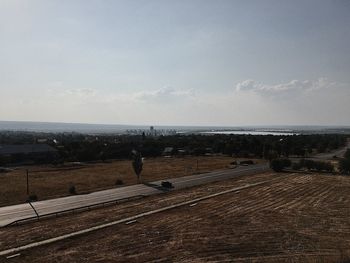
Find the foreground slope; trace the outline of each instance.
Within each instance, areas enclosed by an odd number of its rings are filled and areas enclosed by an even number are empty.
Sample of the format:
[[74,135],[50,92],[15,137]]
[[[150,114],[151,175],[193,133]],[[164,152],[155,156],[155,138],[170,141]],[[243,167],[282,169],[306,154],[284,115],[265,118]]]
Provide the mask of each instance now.
[[74,217],[74,215],[23,226],[1,230],[0,234],[7,240],[2,247],[11,247],[20,240],[42,240],[46,234],[45,229],[53,229],[56,235],[91,225],[99,224],[104,220],[109,221],[196,197],[225,190],[242,184],[263,180],[271,180],[269,183],[216,197],[200,202],[193,206],[187,206],[146,217],[128,225],[121,224],[83,236],[22,252],[20,256],[13,258],[12,262],[148,262],[157,260],[175,262],[229,261],[266,262],[296,261],[307,262],[340,262],[350,256],[350,178],[330,175],[278,174],[265,174],[217,183],[144,199],[113,207],[91,212]]

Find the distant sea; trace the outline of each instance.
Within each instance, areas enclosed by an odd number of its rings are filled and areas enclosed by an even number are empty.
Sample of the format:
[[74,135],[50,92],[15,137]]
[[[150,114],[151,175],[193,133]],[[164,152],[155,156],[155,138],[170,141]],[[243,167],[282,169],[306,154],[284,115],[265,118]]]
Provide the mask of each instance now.
[[123,133],[131,129],[145,129],[150,127],[145,126],[121,125],[97,124],[73,123],[46,122],[39,122],[5,121],[0,121],[0,131],[16,131],[39,132],[47,132],[58,133],[65,132],[88,133]]
[[250,130],[243,130],[241,131],[211,131],[201,132],[201,134],[225,134],[230,135],[228,134],[243,135],[267,135],[284,136],[299,135],[299,133],[293,132],[288,132],[280,131],[282,132],[272,131],[268,131]]
[[[191,133],[208,134],[241,134],[264,135],[288,135],[299,134],[322,133],[333,133],[350,134],[350,126],[271,126],[248,126],[236,127],[214,126],[160,126],[154,125],[155,130],[175,130],[181,134]],[[48,132],[53,133],[72,132],[88,134],[100,134],[105,133],[123,134],[131,130],[148,130],[151,126],[141,125],[129,125],[107,124],[66,123],[52,122],[35,122],[13,121],[0,121],[0,131],[16,131],[39,132]]]

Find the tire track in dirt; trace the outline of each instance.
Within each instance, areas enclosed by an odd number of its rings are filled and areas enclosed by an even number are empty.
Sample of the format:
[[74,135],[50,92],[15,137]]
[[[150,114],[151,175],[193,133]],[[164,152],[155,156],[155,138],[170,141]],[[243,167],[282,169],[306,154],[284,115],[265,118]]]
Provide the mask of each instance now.
[[301,205],[307,206],[314,203],[313,200],[317,200],[322,193],[328,190],[329,187],[317,188],[312,189],[311,193],[309,190],[310,189],[305,187],[301,190],[303,191],[291,193],[291,195],[285,197],[297,196],[295,199],[288,202],[284,202],[283,204],[278,207],[275,208],[275,210],[290,211],[288,210],[299,209],[303,206]]
[[[291,186],[289,187],[275,192],[272,187],[266,192],[265,196],[261,196],[257,199],[260,201],[252,201],[247,204],[243,204],[243,208],[241,210],[242,212],[247,213],[251,213],[256,210],[268,209],[272,209],[277,206],[281,204],[285,204],[285,199],[302,193],[305,189],[301,189],[299,188],[295,191],[295,187]],[[273,187],[278,187],[278,185],[277,185]],[[294,191],[290,190],[294,189]]]

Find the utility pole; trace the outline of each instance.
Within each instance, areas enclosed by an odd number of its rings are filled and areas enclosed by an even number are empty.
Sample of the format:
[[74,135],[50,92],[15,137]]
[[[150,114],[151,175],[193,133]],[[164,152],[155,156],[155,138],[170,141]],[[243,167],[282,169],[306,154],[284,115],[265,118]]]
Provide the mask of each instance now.
[[283,152],[284,146],[283,148],[284,142],[283,144],[284,139],[282,138],[278,141],[281,143],[281,147],[280,156],[279,156],[280,158]]
[[26,171],[26,178],[27,192],[27,196],[29,196],[29,172],[27,168]]

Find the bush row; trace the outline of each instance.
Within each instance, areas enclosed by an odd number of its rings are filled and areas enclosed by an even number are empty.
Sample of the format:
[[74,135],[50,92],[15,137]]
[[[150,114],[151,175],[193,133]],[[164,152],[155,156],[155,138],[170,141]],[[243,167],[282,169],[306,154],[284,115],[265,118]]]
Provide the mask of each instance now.
[[310,171],[317,171],[322,172],[320,171],[328,172],[332,172],[334,171],[334,167],[331,163],[327,162],[318,161],[301,159],[298,163],[294,163],[292,166],[293,169],[296,170],[306,169]]
[[298,163],[292,163],[291,160],[287,159],[275,159],[270,162],[270,166],[274,171],[279,172],[283,171],[286,168],[290,167],[294,170],[297,170],[306,169],[310,171],[327,172],[332,172],[334,171],[334,167],[331,163],[319,161],[301,159]]
[[347,149],[346,154],[345,152],[344,158],[340,159],[339,162],[339,169],[342,174],[346,174],[349,175],[350,173],[350,149]]
[[286,168],[291,166],[291,161],[288,159],[273,159],[272,161],[271,159],[270,166],[274,171],[279,172],[283,171]]

